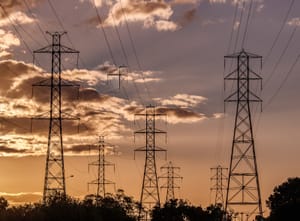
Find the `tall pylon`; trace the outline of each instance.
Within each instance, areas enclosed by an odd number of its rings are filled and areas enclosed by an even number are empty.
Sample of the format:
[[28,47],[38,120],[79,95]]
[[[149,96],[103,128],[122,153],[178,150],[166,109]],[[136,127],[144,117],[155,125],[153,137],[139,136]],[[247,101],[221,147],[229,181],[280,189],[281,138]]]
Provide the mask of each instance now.
[[212,183],[211,192],[214,193],[215,193],[214,205],[222,205],[223,208],[224,206],[224,190],[226,190],[227,184],[224,183],[228,180],[227,177],[228,168],[225,168],[219,165],[216,167],[211,168],[212,175],[211,179]]
[[[138,220],[148,220],[149,213],[147,211],[151,210],[155,204],[160,206],[160,196],[159,191],[158,178],[156,164],[156,152],[160,151],[161,152],[166,152],[166,150],[157,146],[156,145],[156,134],[166,134],[166,132],[156,128],[156,117],[161,116],[166,114],[157,113],[155,107],[151,105],[146,107],[143,113],[137,113],[136,116],[141,116],[145,117],[145,128],[137,131],[135,131],[135,135],[140,134],[145,135],[146,142],[145,146],[135,149],[135,151],[142,151],[146,153],[145,159],[143,179],[140,200],[140,206],[139,211]],[[142,206],[146,210],[146,215],[144,214]]]
[[225,210],[229,213],[240,214],[240,220],[254,220],[255,216],[262,216],[262,208],[260,187],[255,148],[251,115],[251,102],[263,102],[252,90],[252,82],[257,81],[262,85],[262,78],[249,66],[256,61],[260,61],[260,69],[262,65],[262,56],[249,53],[243,49],[239,52],[234,54],[224,56],[225,64],[227,59],[233,59],[236,65],[236,69],[230,73],[225,78],[225,80],[236,81],[236,86],[235,91],[226,98],[224,102],[236,102],[236,107],[235,122],[234,129],[229,171],[227,190],[226,197]]
[[158,178],[167,179],[167,182],[163,185],[160,187],[167,189],[166,194],[166,202],[168,202],[175,199],[175,189],[179,189],[181,188],[177,185],[176,185],[175,181],[179,179],[181,180],[184,178],[175,172],[181,169],[178,167],[174,166],[172,162],[170,160],[167,164],[161,167],[160,166],[161,170],[166,171],[164,175],[158,176],[160,177]]
[[96,205],[98,202],[99,197],[105,197],[107,192],[106,191],[106,186],[109,185],[115,185],[115,183],[107,179],[106,178],[106,167],[111,166],[115,167],[116,166],[112,163],[107,161],[106,158],[106,147],[112,145],[108,145],[104,140],[104,136],[100,136],[99,138],[98,149],[98,153],[97,160],[93,162],[88,165],[88,169],[91,166],[96,166],[97,168],[97,178],[94,180],[88,183],[88,187],[90,185],[97,185],[97,188],[95,196],[96,198]]
[[62,86],[79,86],[61,79],[62,69],[62,54],[68,54],[73,53],[78,55],[79,51],[70,48],[61,44],[61,37],[67,32],[52,32],[54,33],[47,32],[52,38],[52,44],[50,45],[34,51],[34,54],[51,54],[51,78],[32,85],[35,86],[50,87],[50,116],[44,117],[43,116],[34,118],[35,119],[48,119],[49,123],[48,144],[47,149],[46,164],[43,197],[44,204],[54,192],[59,192],[64,195],[66,194],[65,176],[64,157],[62,121],[68,119],[74,120],[74,118],[67,118],[62,115]]

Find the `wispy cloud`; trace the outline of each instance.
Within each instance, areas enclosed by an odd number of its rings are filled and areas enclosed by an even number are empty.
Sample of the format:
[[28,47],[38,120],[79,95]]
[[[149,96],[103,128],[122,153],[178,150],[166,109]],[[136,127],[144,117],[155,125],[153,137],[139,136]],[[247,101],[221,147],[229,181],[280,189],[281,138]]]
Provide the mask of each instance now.
[[166,114],[167,115],[168,123],[174,124],[183,123],[195,123],[203,120],[208,118],[205,115],[205,114],[195,112],[195,111],[188,109],[184,108],[166,107],[160,107],[156,109],[158,113]]
[[2,29],[0,29],[0,58],[5,59],[7,59],[12,58],[12,54],[10,48],[13,46],[18,46],[20,45],[20,41],[15,35],[8,31],[6,31]]
[[143,22],[145,28],[155,27],[159,31],[173,31],[178,28],[177,24],[170,20],[171,15],[172,17],[173,11],[170,4],[163,1],[151,2],[153,1],[145,1],[127,0],[122,3],[118,2],[112,6],[108,15],[104,22],[104,25],[115,26],[124,23],[126,20],[130,22]]
[[0,196],[1,196],[8,200],[10,205],[17,205],[26,203],[31,202],[33,203],[36,202],[40,201],[42,198],[42,193],[40,192],[24,192],[14,193],[0,192]]
[[300,18],[299,17],[295,17],[295,18],[290,19],[287,23],[289,26],[300,26]]
[[162,105],[166,106],[168,105],[181,107],[186,108],[194,107],[200,104],[205,102],[208,99],[202,96],[194,95],[182,94],[178,94],[174,96],[169,98],[164,99],[162,98],[156,98],[154,99]]

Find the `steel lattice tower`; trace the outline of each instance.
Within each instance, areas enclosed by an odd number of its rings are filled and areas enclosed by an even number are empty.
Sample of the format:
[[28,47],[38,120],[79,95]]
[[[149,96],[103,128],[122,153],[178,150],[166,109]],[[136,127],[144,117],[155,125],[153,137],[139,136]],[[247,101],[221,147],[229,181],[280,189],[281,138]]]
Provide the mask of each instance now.
[[[144,168],[143,180],[140,201],[139,216],[138,220],[144,219],[142,208],[143,206],[150,210],[155,204],[160,205],[160,200],[158,180],[156,164],[156,152],[159,151],[166,151],[166,150],[156,146],[156,134],[165,134],[167,133],[156,128],[155,122],[157,116],[161,116],[165,114],[156,113],[156,109],[154,106],[148,105],[143,113],[139,113],[135,116],[142,116],[146,118],[145,123],[145,128],[137,131],[135,131],[135,135],[138,134],[144,134],[146,139],[146,145],[143,147],[135,149],[135,151],[142,151],[146,153]],[[147,220],[147,214],[146,217]]]
[[262,216],[262,209],[260,188],[255,149],[251,116],[251,102],[263,102],[251,89],[253,85],[251,83],[255,81],[262,81],[261,77],[251,69],[251,61],[260,61],[260,66],[262,66],[262,57],[258,55],[252,54],[247,52],[243,49],[241,52],[230,55],[224,57],[226,62],[227,59],[233,59],[236,64],[236,69],[230,73],[225,78],[225,80],[236,81],[236,90],[224,100],[227,102],[236,102],[236,110],[234,132],[231,153],[227,191],[226,198],[225,211],[241,214],[241,220],[243,220],[244,213],[250,221],[257,216]]
[[113,77],[117,77],[118,79],[118,89],[122,88],[121,87],[121,82],[122,76],[126,76],[127,70],[127,66],[122,65],[120,66],[116,69],[118,70],[112,73],[108,73],[107,75],[107,79],[109,76]]
[[43,201],[46,202],[53,193],[58,192],[62,193],[64,196],[66,193],[65,179],[64,160],[64,155],[62,131],[62,120],[67,118],[62,117],[62,86],[78,86],[73,84],[66,81],[62,80],[61,74],[62,70],[62,54],[76,53],[78,57],[79,51],[74,50],[61,44],[61,38],[66,32],[58,33],[60,32],[55,32],[51,33],[47,32],[52,38],[52,44],[43,48],[34,51],[34,54],[38,53],[45,54],[51,54],[52,61],[51,66],[51,78],[49,83],[49,80],[45,80],[33,85],[34,86],[41,86],[50,87],[50,118],[39,117],[34,119],[46,119],[50,120],[49,126],[48,143],[46,161],[45,178],[44,182]]
[[97,185],[96,198],[96,203],[97,203],[100,196],[103,197],[107,196],[106,195],[106,185],[115,185],[115,183],[107,179],[106,178],[106,167],[109,166],[113,166],[114,168],[114,164],[110,162],[106,161],[105,156],[106,155],[105,150],[107,145],[108,144],[104,142],[104,136],[100,136],[98,146],[98,155],[97,160],[89,164],[88,166],[90,169],[90,166],[96,166],[97,168],[97,178],[94,180],[88,183],[88,185]]
[[214,204],[217,205],[222,205],[223,208],[224,204],[224,197],[223,193],[225,189],[226,191],[226,185],[223,181],[227,181],[227,175],[226,176],[225,173],[226,170],[226,175],[228,170],[228,168],[225,168],[219,165],[217,167],[211,168],[213,175],[211,178],[211,180],[213,183],[211,189],[211,191],[215,192],[215,197]]
[[175,167],[171,161],[169,161],[168,164],[165,165],[161,167],[161,170],[165,170],[167,172],[158,178],[160,178],[167,179],[167,183],[161,186],[161,188],[163,188],[167,189],[166,196],[166,202],[168,202],[175,199],[175,189],[179,189],[180,187],[176,185],[175,180],[179,179],[183,179],[183,177],[176,173],[176,170],[180,170],[180,167]]

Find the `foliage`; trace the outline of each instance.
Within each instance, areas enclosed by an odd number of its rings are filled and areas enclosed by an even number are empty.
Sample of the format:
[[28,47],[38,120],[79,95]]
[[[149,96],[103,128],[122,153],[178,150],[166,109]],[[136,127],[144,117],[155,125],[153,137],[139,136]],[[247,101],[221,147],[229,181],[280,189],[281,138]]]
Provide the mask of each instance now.
[[3,198],[0,198],[0,220],[3,221],[97,221],[133,221],[137,219],[133,213],[137,208],[133,208],[136,204],[131,197],[125,196],[124,191],[119,190],[117,195],[109,195],[103,198],[101,197],[96,198],[92,195],[87,196],[84,200],[81,201],[58,193],[53,194],[45,204],[41,203],[32,204],[28,204],[17,206],[8,207],[7,201]]
[[300,178],[289,178],[287,181],[278,186],[274,188],[273,192],[270,196],[267,201],[267,205],[270,210],[271,210],[269,220],[272,221],[298,220],[300,220]]
[[152,221],[201,221],[215,221],[222,220],[223,211],[222,210],[220,205],[214,206],[212,205],[208,207],[204,210],[200,207],[197,207],[192,205],[185,201],[176,199],[165,203],[163,207],[161,209],[157,206],[153,209],[152,214]]

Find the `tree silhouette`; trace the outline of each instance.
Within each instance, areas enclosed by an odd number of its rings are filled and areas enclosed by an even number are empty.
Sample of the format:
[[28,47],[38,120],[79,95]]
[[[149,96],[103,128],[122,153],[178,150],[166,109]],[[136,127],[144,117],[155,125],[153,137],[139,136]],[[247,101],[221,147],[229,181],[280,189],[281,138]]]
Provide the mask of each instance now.
[[296,220],[300,220],[300,178],[296,177],[297,178],[290,178],[285,182],[278,186],[274,188],[273,192],[270,196],[267,201],[267,205],[270,210],[271,210],[269,218],[270,221],[275,221]]
[[131,197],[126,196],[123,191],[118,191],[118,194],[114,195],[108,195],[103,198],[99,196],[96,200],[94,195],[86,196],[84,200],[80,201],[69,196],[64,195],[60,193],[55,193],[49,197],[49,199],[44,203],[28,204],[9,207],[7,202],[4,198],[0,197],[0,221],[113,221],[135,221],[136,217],[134,211],[137,211],[137,206],[135,209],[136,202],[133,201]]
[[222,206],[220,205],[214,206],[212,205],[208,207],[204,210],[200,207],[194,206],[185,201],[176,199],[173,200],[167,201],[161,209],[157,206],[153,209],[152,214],[152,221],[217,221],[222,220],[222,218],[224,211],[221,210]]

